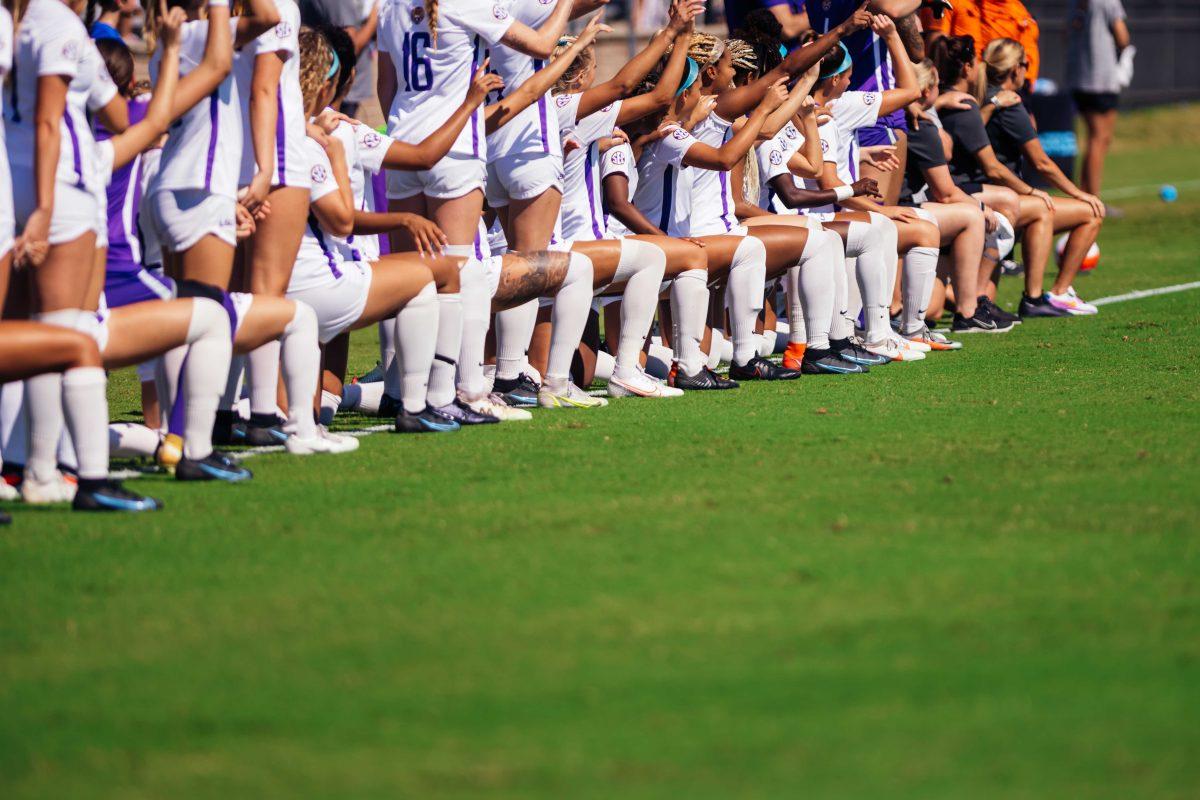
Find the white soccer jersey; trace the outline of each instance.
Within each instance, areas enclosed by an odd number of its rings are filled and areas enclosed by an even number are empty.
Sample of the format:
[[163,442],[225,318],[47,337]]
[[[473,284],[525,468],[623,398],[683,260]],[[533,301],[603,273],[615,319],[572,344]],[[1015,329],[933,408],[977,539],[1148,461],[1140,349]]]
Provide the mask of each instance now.
[[[691,235],[714,235],[725,234],[740,224],[735,214],[734,199],[729,171],[695,169],[692,186],[692,208],[690,230]],[[696,140],[715,148],[723,146],[733,135],[733,124],[712,113],[696,127],[694,132]]]
[[[497,44],[514,22],[506,0],[439,0],[435,46],[429,27],[423,0],[390,0],[380,13],[377,42],[381,50],[388,53],[396,71],[396,94],[388,113],[388,135],[397,140],[417,144],[444,125],[455,109],[463,103],[474,72],[482,62],[488,48]],[[488,155],[482,108],[476,111],[450,150],[452,154],[483,159]]]
[[[560,137],[556,116],[549,108],[550,97],[543,95],[534,103],[524,109],[506,124],[487,136],[489,161],[501,156],[524,154],[561,156]],[[494,102],[507,93],[515,90],[545,65],[545,60],[533,58],[509,47],[499,44],[492,47],[490,69],[502,77],[505,85],[499,94],[493,94],[490,100]],[[514,19],[536,29],[550,17],[557,4],[557,0],[508,0],[508,10]]]
[[668,235],[678,237],[690,235],[693,192],[693,174],[698,171],[682,164],[686,153],[697,141],[686,129],[675,126],[662,139],[647,146],[637,164],[639,180],[632,202],[649,220]]
[[[838,133],[838,148],[836,152],[839,178],[848,185],[857,179],[859,158],[856,131],[861,128],[873,126],[878,119],[882,98],[882,94],[875,92],[847,91],[830,105],[833,117],[832,124],[836,126]],[[823,135],[822,139],[823,143],[827,138]]]
[[[341,142],[345,153],[355,209],[369,210],[368,189],[372,176],[383,169],[383,159],[390,140],[362,123],[355,126],[343,121],[335,129],[332,135]],[[376,261],[380,254],[376,235],[359,236],[352,235],[344,239],[340,237],[329,238],[347,260],[362,261]]]
[[[639,179],[632,148],[628,143],[621,143],[605,152],[601,156],[601,183],[611,174],[622,174],[626,176],[628,183],[628,199],[632,201],[639,183]],[[608,238],[616,238],[633,233],[623,223],[614,216],[608,215],[606,219],[606,227]]]
[[138,231],[142,248],[142,260],[145,267],[150,268],[161,266],[163,259],[161,246],[154,225],[149,223],[152,218],[148,209],[150,194],[149,189],[157,177],[161,163],[162,148],[152,148],[143,152],[140,157],[141,165],[139,203],[136,215]]
[[88,39],[81,50],[79,81],[73,81],[68,92],[78,96],[68,101],[87,107],[88,112],[94,112],[106,106],[118,94],[118,89],[111,77],[102,57],[93,40]]
[[788,169],[788,162],[804,143],[803,134],[789,121],[775,137],[758,145],[756,154],[759,171],[760,189],[758,205],[765,210],[781,214],[793,214],[799,211],[784,206],[775,195],[771,183],[774,178],[784,175],[790,177],[797,186],[802,185]]
[[562,141],[573,139],[579,146],[564,156],[564,185],[560,216],[563,236],[570,240],[590,241],[605,238],[606,234],[602,198],[599,140],[612,136],[620,112],[621,102],[615,102],[578,121],[576,116],[582,93],[557,95],[554,99]]
[[299,8],[293,0],[274,0],[281,19],[278,24],[235,53],[233,72],[239,93],[247,105],[243,117],[243,144],[238,185],[247,186],[257,171],[257,167],[250,126],[249,102],[255,59],[262,54],[277,53],[284,60],[277,94],[278,116],[275,134],[275,172],[272,185],[308,188],[308,178],[304,142],[306,138],[306,116],[300,85],[299,31],[301,26]]
[[[15,75],[8,83],[9,96],[5,121],[8,155],[12,167],[23,175],[33,173],[35,144],[35,113],[38,79],[43,76],[60,75],[70,80],[67,103],[60,125],[61,139],[56,179],[83,188],[93,188],[89,165],[94,140],[86,116],[84,87],[90,85],[93,76],[85,76],[82,63],[85,51],[91,44],[83,24],[67,5],[59,0],[31,0],[22,19],[16,38],[13,58]],[[21,181],[15,191],[31,193],[35,191],[34,183]]]
[[[314,213],[310,213],[287,291],[291,293],[325,286],[341,277],[341,265],[345,260],[334,239],[320,228]],[[316,141],[306,136],[304,142],[304,148],[309,175],[310,204],[314,204],[327,195],[338,190],[332,167],[323,147]]]
[[[151,192],[163,189],[178,190],[201,189],[220,196],[236,199],[243,142],[242,135],[242,108],[236,82],[230,74],[207,99],[200,102],[172,124],[161,156],[159,172],[151,186]],[[180,63],[181,76],[188,74],[202,62],[207,40],[208,21],[198,20],[185,23],[181,34]],[[157,53],[150,65],[151,77],[156,81],[160,59]],[[230,19],[231,35],[236,35],[237,20]]]

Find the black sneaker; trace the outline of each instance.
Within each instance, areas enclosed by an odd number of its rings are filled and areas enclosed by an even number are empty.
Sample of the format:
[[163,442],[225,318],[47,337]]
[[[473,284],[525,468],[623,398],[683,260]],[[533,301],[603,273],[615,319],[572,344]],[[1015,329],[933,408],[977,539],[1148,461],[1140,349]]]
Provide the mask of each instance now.
[[97,480],[81,480],[72,503],[73,511],[115,511],[134,512],[155,511],[163,509],[162,501],[137,494],[126,489],[117,481],[105,479]]
[[731,364],[729,374],[731,379],[740,380],[763,380],[767,381],[790,380],[798,379],[801,375],[800,371],[782,367],[760,356],[755,356],[744,365]]
[[231,458],[214,450],[207,458],[196,460],[185,458],[181,459],[175,469],[175,479],[182,481],[221,481],[233,483],[249,480],[252,476],[251,471],[241,466]]
[[1047,295],[1043,295],[1037,298],[1032,298],[1023,295],[1019,307],[1019,315],[1024,318],[1047,318],[1072,316],[1069,311],[1059,308],[1051,303]]
[[1010,277],[1019,276],[1024,274],[1025,269],[1023,264],[1012,259],[1004,259],[999,265],[1002,275]]
[[880,366],[890,363],[890,359],[885,356],[871,352],[863,348],[850,339],[843,339],[839,340],[831,340],[831,350],[844,360],[866,367]]
[[820,349],[808,348],[805,352],[801,366],[801,374],[860,374],[869,372],[869,367],[846,359],[831,349]]
[[403,407],[401,399],[392,396],[385,393],[381,397],[379,407],[375,414],[376,417],[394,418],[401,413]]
[[411,413],[402,409],[395,419],[395,432],[402,433],[449,432],[460,430],[460,422],[439,411],[428,406],[419,413]]
[[228,446],[233,445],[244,445],[246,441],[245,425],[235,411],[229,410],[218,410],[215,417],[212,439],[214,445]]
[[273,414],[252,414],[250,419],[245,428],[245,443],[252,446],[260,447],[280,445],[285,443],[288,436],[282,429],[284,421]]
[[1005,323],[1006,327],[1001,328],[999,324],[991,319],[984,307],[978,307],[975,315],[969,318],[965,318],[959,313],[955,312],[951,326],[951,333],[955,335],[973,333],[996,333],[1005,332],[1012,329],[1012,323]]
[[526,373],[520,373],[516,379],[507,379],[495,378],[493,391],[500,394],[505,403],[514,407],[536,407],[539,387]]
[[998,327],[1002,327],[1009,322],[1015,325],[1021,324],[1022,320],[1020,316],[1006,311],[985,295],[981,295],[977,300],[977,308],[983,310],[986,314],[987,318],[996,323]]
[[668,385],[685,391],[700,390],[723,390],[739,388],[739,383],[720,376],[706,367],[702,367],[695,375],[690,375],[685,372],[676,364],[672,366],[668,379]]
[[476,412],[464,403],[457,399],[451,403],[436,410],[462,425],[473,425],[499,423],[499,419],[493,415]]

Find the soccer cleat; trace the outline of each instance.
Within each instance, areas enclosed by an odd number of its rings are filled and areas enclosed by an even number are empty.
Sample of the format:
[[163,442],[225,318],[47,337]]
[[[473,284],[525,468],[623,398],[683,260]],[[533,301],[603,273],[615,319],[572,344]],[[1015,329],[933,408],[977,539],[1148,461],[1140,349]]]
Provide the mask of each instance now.
[[725,390],[739,388],[739,384],[735,381],[720,376],[707,367],[703,367],[694,375],[689,375],[677,364],[673,364],[668,376],[668,386],[687,391],[700,390]]
[[351,382],[358,383],[375,383],[384,381],[385,377],[382,363],[377,361],[376,365],[369,371]]
[[763,380],[767,381],[790,380],[798,379],[801,375],[800,371],[779,366],[759,356],[755,356],[744,365],[731,364],[729,371],[730,378],[737,380]]
[[162,500],[140,495],[125,488],[117,481],[107,480],[84,481],[75,495],[72,505],[74,511],[106,511],[141,512],[162,510],[164,506]]
[[521,421],[531,420],[533,416],[529,411],[522,408],[512,407],[505,403],[501,396],[496,393],[486,394],[479,398],[474,400],[467,399],[466,394],[460,391],[458,395],[458,400],[477,413],[494,417],[502,422]]
[[601,397],[593,397],[568,380],[564,389],[556,392],[544,383],[538,393],[537,400],[539,406],[543,408],[565,408],[590,409],[608,406],[608,401]]
[[174,469],[183,457],[183,440],[179,435],[167,433],[161,440],[155,452],[155,460],[159,466],[169,470]]
[[46,480],[40,480],[27,471],[20,485],[20,492],[21,498],[26,504],[35,505],[43,505],[70,502],[74,499],[77,489],[77,483],[68,479],[61,472],[55,471],[52,477]]
[[979,307],[975,315],[970,318],[964,318],[960,313],[955,313],[951,325],[951,334],[958,335],[972,333],[995,333],[1006,332],[1012,329],[1012,323],[1006,323],[1008,327],[1002,328],[990,318],[985,309]]
[[215,419],[212,437],[212,444],[217,445],[245,445],[245,424],[234,410],[218,410]]
[[915,340],[908,339],[897,334],[893,334],[891,338],[894,344],[902,350],[909,350],[924,353],[932,352],[932,347],[924,342]]
[[862,374],[869,372],[869,367],[846,359],[831,349],[822,349],[808,348],[805,353],[801,366],[801,373],[806,374]]
[[1054,318],[1071,316],[1071,312],[1060,308],[1051,303],[1048,295],[1044,294],[1037,298],[1031,298],[1023,295],[1019,305],[1018,313],[1023,318]]
[[500,419],[492,415],[477,412],[461,400],[455,399],[451,403],[436,410],[445,416],[456,421],[462,426],[499,423]]
[[283,429],[284,421],[273,414],[262,415],[252,414],[250,420],[245,427],[245,443],[256,447],[284,445],[289,436]]
[[630,376],[619,377],[615,374],[609,378],[607,391],[610,397],[626,397],[669,398],[678,397],[684,394],[683,390],[669,386],[653,378],[639,368]]
[[231,458],[214,450],[204,459],[182,458],[175,469],[175,479],[182,481],[221,481],[233,483],[249,480],[252,476],[251,471],[241,466]]
[[325,426],[318,426],[316,435],[308,438],[303,438],[293,435],[288,437],[284,446],[291,455],[307,455],[323,453],[346,453],[358,449],[359,443],[356,438],[329,433]]
[[902,334],[902,337],[912,342],[920,342],[925,344],[933,351],[949,351],[962,349],[963,345],[961,342],[953,341],[940,332],[930,330],[927,325],[923,325],[919,330],[913,333]]
[[538,405],[539,385],[529,376],[525,373],[520,373],[516,379],[495,378],[493,387],[493,391],[501,396],[506,404],[516,407],[529,407]]
[[1078,297],[1072,287],[1068,287],[1067,291],[1060,295],[1051,292],[1046,295],[1051,303],[1058,308],[1065,310],[1074,316],[1093,315],[1098,313],[1097,307],[1084,301]]
[[999,265],[1002,276],[1018,276],[1024,274],[1024,265],[1012,259],[1003,259]]
[[985,295],[981,295],[977,300],[977,306],[985,311],[988,318],[997,323],[998,328],[1004,329],[1005,322],[1010,322],[1014,325],[1018,325],[1022,323],[1022,319],[1020,315],[1011,313],[1006,311]]
[[886,356],[869,351],[863,347],[861,341],[847,338],[839,340],[832,340],[830,349],[845,360],[868,367],[881,366],[889,363],[890,359]]
[[0,502],[11,502],[20,500],[22,495],[17,487],[10,484],[5,480],[0,480]]
[[862,344],[863,349],[886,358],[894,362],[909,362],[923,360],[926,353],[913,349],[902,347],[899,341],[888,337],[877,343],[866,342]]
[[795,343],[789,342],[784,353],[782,363],[785,368],[796,370],[801,370],[806,349],[806,343]]
[[381,396],[379,406],[374,416],[379,417],[394,418],[401,413],[403,407],[401,399],[385,393]]
[[459,422],[446,416],[436,409],[427,406],[421,412],[411,413],[402,409],[395,419],[395,432],[402,433],[449,432],[458,431],[461,427]]

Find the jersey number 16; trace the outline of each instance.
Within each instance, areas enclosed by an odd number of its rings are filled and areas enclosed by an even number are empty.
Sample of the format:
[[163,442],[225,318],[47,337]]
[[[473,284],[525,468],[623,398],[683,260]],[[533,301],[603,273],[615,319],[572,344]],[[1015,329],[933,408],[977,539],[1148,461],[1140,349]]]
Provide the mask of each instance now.
[[402,46],[403,74],[406,91],[428,91],[432,85],[432,68],[430,60],[425,53],[431,44],[430,35],[422,30],[414,32],[405,33]]

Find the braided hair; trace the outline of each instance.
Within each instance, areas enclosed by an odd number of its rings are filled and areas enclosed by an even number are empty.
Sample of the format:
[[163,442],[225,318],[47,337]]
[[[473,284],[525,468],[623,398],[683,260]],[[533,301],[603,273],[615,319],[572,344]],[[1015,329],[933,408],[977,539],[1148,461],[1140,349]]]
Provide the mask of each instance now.
[[691,35],[688,45],[688,56],[697,63],[698,67],[702,70],[717,63],[726,49],[726,41],[709,33],[695,32]]
[[438,0],[424,0],[424,9],[426,13],[427,22],[431,37],[432,46],[436,49],[437,43],[437,29],[439,14]]
[[784,58],[780,50],[783,37],[783,29],[777,18],[766,9],[757,9],[746,15],[741,28],[735,32],[735,36],[744,42],[753,50],[757,66],[757,70],[760,74],[768,72],[780,64]]

